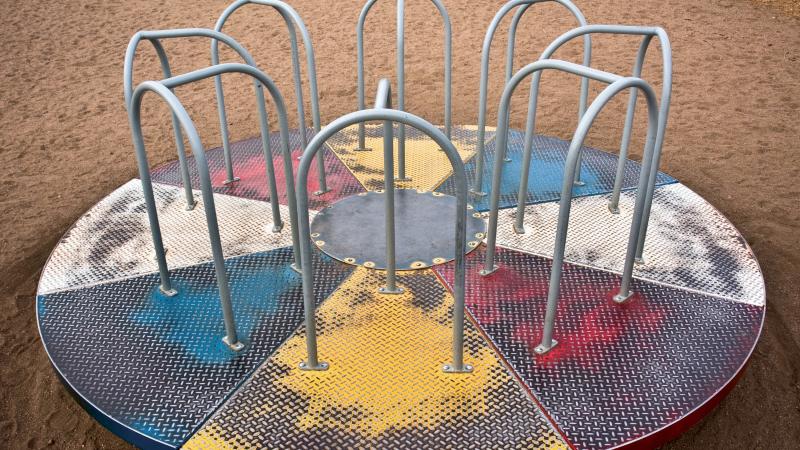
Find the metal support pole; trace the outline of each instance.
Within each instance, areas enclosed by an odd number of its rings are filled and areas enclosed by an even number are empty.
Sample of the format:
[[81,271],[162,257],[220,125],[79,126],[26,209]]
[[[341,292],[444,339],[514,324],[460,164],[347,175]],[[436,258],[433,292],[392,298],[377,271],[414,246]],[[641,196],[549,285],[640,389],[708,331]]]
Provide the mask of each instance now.
[[385,231],[386,235],[387,275],[387,283],[385,287],[380,288],[380,292],[386,294],[399,294],[403,292],[403,289],[398,287],[396,283],[395,233],[395,215],[394,204],[395,192],[393,175],[394,171],[393,164],[393,125],[391,121],[384,121],[384,173],[385,199]]
[[[553,1],[567,8],[582,26],[586,24],[584,16],[574,4],[568,0],[512,0],[505,4],[495,15],[488,29],[483,42],[481,57],[481,68],[479,96],[477,142],[475,161],[476,174],[470,193],[475,196],[483,196],[487,194],[483,190],[483,175],[485,160],[485,142],[486,108],[488,93],[488,85],[490,50],[494,35],[502,19],[513,9],[522,5],[530,5],[546,1]],[[513,32],[516,33],[516,26],[524,11],[516,13],[516,22],[512,22]],[[513,45],[509,44],[507,48],[507,56],[513,60]],[[513,69],[513,62],[506,61],[506,71],[510,72],[509,63]],[[586,93],[588,97],[588,80],[586,80]],[[584,94],[583,83],[582,85],[582,100]]]
[[[265,108],[265,100],[262,88],[260,83],[256,82],[256,100],[259,113],[259,121],[262,144],[262,150],[265,161],[265,169],[270,195],[270,203],[273,220],[273,225],[272,232],[279,233],[283,227],[280,211],[280,204],[278,192],[270,140],[270,135],[267,112]],[[218,75],[215,80],[222,78]]]
[[[357,48],[357,86],[358,110],[362,110],[366,109],[365,96],[364,55],[364,27],[367,15],[370,10],[377,0],[369,0],[364,6],[360,13],[356,28]],[[358,148],[354,149],[357,151],[368,151],[372,149],[366,147],[365,142],[365,122],[358,122]]]
[[[397,35],[396,50],[397,78],[398,86],[397,91],[398,109],[402,111],[406,109],[404,100],[405,92],[405,71],[404,58],[405,54],[404,47],[404,30],[405,0],[397,0],[397,16],[396,21]],[[408,181],[411,179],[406,177],[405,170],[405,125],[401,123],[398,129],[398,181]]]
[[[182,131],[174,112],[171,112],[171,118],[173,130],[175,138],[181,176],[184,188],[185,197],[187,202],[186,209],[188,211],[193,210],[196,205],[193,195],[190,174],[186,157]],[[158,39],[152,39],[151,42],[154,47],[160,62],[164,78],[168,78],[172,76],[168,58],[163,47]]]
[[138,164],[145,194],[145,198],[162,282],[161,288],[169,294],[174,295],[169,284],[169,280],[155,205],[142,134],[140,117],[142,98],[146,92],[152,92],[160,96],[174,113],[187,135],[197,165],[214,263],[220,295],[220,300],[226,333],[222,340],[234,351],[240,351],[244,346],[238,339],[227,276],[225,268],[208,165],[203,147],[194,125],[185,110],[171,90],[175,87],[152,81],[144,81],[133,91],[128,111]]
[[[394,182],[393,125],[392,121],[384,121],[384,184],[385,206],[385,222],[387,271],[387,286],[379,288],[379,292],[386,294],[399,294],[405,291],[396,285],[395,228],[395,210],[394,206],[395,194]],[[391,109],[391,93],[390,82],[386,79],[382,79],[379,84],[375,104],[375,108]]]
[[[612,191],[612,195],[608,207],[609,211],[615,214],[619,213],[618,205],[623,181],[624,173],[632,131],[636,104],[638,95],[638,89],[631,87],[629,100],[620,147],[614,185]],[[634,67],[632,76],[640,78],[647,49],[652,38],[652,35],[645,35],[640,45]]]

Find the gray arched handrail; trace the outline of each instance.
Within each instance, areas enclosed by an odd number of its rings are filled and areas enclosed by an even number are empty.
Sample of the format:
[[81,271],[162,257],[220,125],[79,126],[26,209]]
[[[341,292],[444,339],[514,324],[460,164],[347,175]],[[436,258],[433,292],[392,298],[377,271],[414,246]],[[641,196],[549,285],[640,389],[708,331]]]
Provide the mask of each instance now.
[[[451,118],[452,50],[452,34],[450,18],[444,5],[438,0],[431,0],[442,18],[444,29],[444,101],[445,133],[449,140],[452,130]],[[361,11],[356,28],[357,42],[357,86],[358,106],[359,110],[365,109],[364,42],[363,43],[364,26],[367,15],[377,0],[368,0]],[[404,18],[405,0],[397,0],[397,75],[398,87],[397,91],[398,109],[404,110],[405,106],[404,35],[405,36]],[[405,173],[405,126],[401,123],[398,130],[398,179],[407,180]],[[370,150],[365,147],[365,130],[364,123],[358,123],[358,151]]]
[[158,264],[161,282],[160,290],[171,297],[177,293],[171,286],[163,243],[145,149],[141,125],[141,105],[143,95],[147,92],[152,92],[158,95],[167,103],[176,121],[185,131],[197,165],[217,280],[226,333],[223,339],[228,346],[237,351],[242,349],[243,345],[238,338],[222,250],[208,165],[202,143],[194,125],[188,114],[167,85],[153,81],[144,81],[133,91],[128,104],[128,114],[147,211]]
[[[324,370],[328,365],[319,361],[317,353],[315,310],[308,210],[308,194],[306,185],[310,166],[315,153],[319,151],[327,140],[343,129],[360,122],[378,120],[402,123],[420,130],[436,142],[445,152],[453,168],[453,175],[457,188],[456,246],[454,292],[453,361],[444,369],[450,372],[465,372],[471,369],[463,360],[464,304],[467,201],[467,178],[463,163],[455,147],[445,134],[424,119],[405,112],[386,108],[377,108],[357,111],[338,118],[327,126],[313,138],[301,159],[297,177],[298,207],[301,249],[303,256],[303,283],[307,354],[307,360],[300,365],[305,370]],[[381,81],[382,86],[389,81]]]
[[[282,95],[273,80],[254,66],[236,63],[226,63],[213,66],[163,80],[161,83],[171,88],[211,77],[217,77],[226,73],[241,73],[249,76],[262,86],[266,86],[275,104],[278,115],[279,131],[281,138],[281,151],[283,159],[287,198],[295,259],[295,269],[299,271],[302,267],[300,256],[300,248],[298,240],[299,233],[296,225],[297,221],[297,199],[294,184],[293,166],[291,152],[289,145],[289,136],[288,119],[284,100]],[[262,94],[257,101],[259,105],[264,105],[263,93],[259,88],[257,92]],[[262,136],[269,132],[265,128],[266,121],[262,119]],[[275,204],[279,203],[277,195],[270,203]],[[272,175],[271,183],[275,182]]]
[[[637,246],[639,241],[646,200],[646,193],[653,178],[649,176],[651,171],[658,117],[658,104],[652,87],[640,78],[630,77],[625,78],[609,73],[562,61],[552,60],[541,60],[526,66],[514,75],[504,89],[498,113],[498,153],[501,157],[505,152],[506,132],[508,128],[507,113],[514,90],[523,79],[533,73],[548,69],[554,69],[608,83],[608,87],[593,101],[580,121],[570,145],[565,165],[565,171],[559,208],[559,213],[544,330],[542,341],[535,351],[540,354],[547,352],[556,344],[552,337],[558,299],[571,202],[578,160],[586,135],[599,112],[614,96],[625,89],[636,88],[644,93],[648,106],[648,130],[632,223],[619,293],[613,297],[618,303],[626,300],[631,296],[630,285]],[[491,202],[485,266],[481,273],[486,275],[495,271],[494,260],[499,206],[499,190],[504,165],[496,161],[493,172]]]
[[[319,132],[321,127],[315,56],[310,35],[301,17],[293,8],[284,2],[275,0],[238,0],[227,7],[220,16],[215,25],[215,30],[221,31],[228,18],[238,9],[248,4],[270,6],[280,14],[286,25],[289,36],[292,55],[293,76],[296,96],[299,122],[301,131],[300,138],[303,149],[307,146],[306,126],[301,74],[298,47],[295,27],[299,28],[304,45],[309,82],[310,100],[312,112],[312,123],[315,132]],[[223,150],[226,156],[226,164],[229,180],[234,179],[230,159],[230,147],[227,130],[227,120],[225,116],[224,99],[221,78],[215,77],[215,85],[217,92],[217,100],[220,112],[220,124],[223,131]],[[320,195],[328,191],[323,156],[317,160],[319,189],[315,194]],[[212,40],[211,52],[212,64],[217,65],[219,61],[219,52],[217,42]]]
[[[129,104],[133,89],[133,66],[136,50],[141,39],[149,40],[155,48],[161,63],[164,78],[172,77],[168,59],[159,39],[168,39],[194,37],[206,37],[211,39],[215,42],[220,41],[232,48],[247,64],[255,67],[255,61],[247,50],[231,37],[220,32],[208,29],[194,28],[183,29],[140,31],[133,36],[128,45],[126,52],[123,73],[123,88],[126,106]],[[273,200],[271,204],[274,223],[273,231],[278,232],[282,229],[282,221],[279,208],[277,187],[274,175],[274,167],[271,154],[267,115],[265,107],[265,100],[258,80],[254,80],[258,105],[262,143],[270,195]],[[179,162],[187,203],[187,209],[192,209],[195,205],[183,141],[183,137],[173,113],[172,119],[178,153]],[[227,128],[224,124],[221,132],[224,143],[227,138]],[[219,110],[220,118],[225,116],[224,103]],[[226,166],[230,161],[229,155],[225,154]],[[221,98],[221,91],[217,89],[217,99]],[[227,118],[220,123],[226,124]]]
[[[590,25],[573,29],[556,38],[542,54],[540,59],[549,59],[561,46],[575,38],[592,34],[642,35],[643,39],[639,48],[632,76],[640,79],[647,49],[653,37],[657,37],[661,45],[663,71],[662,78],[662,90],[659,109],[659,119],[652,170],[649,175],[653,178],[650,184],[654,188],[660,162],[662,148],[670,104],[672,80],[672,67],[671,46],[666,32],[660,27],[623,26],[619,25]],[[523,223],[528,176],[531,158],[533,137],[535,132],[535,124],[537,101],[541,76],[541,71],[533,75],[526,128],[523,162],[519,188],[515,228],[516,233],[524,233]],[[622,186],[638,92],[638,88],[631,88],[613,189],[609,207],[612,213],[618,213],[618,203]],[[637,248],[637,259],[641,259],[652,200],[653,190],[648,190],[641,242]]]
[[299,271],[301,263],[298,238],[296,198],[294,187],[291,155],[288,144],[288,122],[284,101],[274,82],[262,72],[249,65],[232,63],[209,67],[159,81],[145,81],[134,90],[128,111],[144,194],[161,280],[161,290],[170,295],[174,295],[170,280],[157,213],[141,129],[141,97],[148,91],[156,92],[167,102],[179,123],[187,133],[198,169],[212,250],[213,259],[217,276],[226,329],[226,343],[236,350],[243,348],[237,337],[217,220],[209,170],[204,149],[194,126],[184,108],[172,92],[175,87],[226,73],[236,72],[248,75],[267,87],[275,103],[278,112],[282,151],[284,159],[284,174],[286,178],[295,263]]
[[[512,0],[505,4],[495,15],[488,29],[483,42],[481,58],[481,73],[479,93],[479,100],[478,121],[475,178],[471,191],[472,195],[486,195],[482,191],[485,150],[485,140],[486,108],[488,92],[489,63],[491,46],[495,32],[503,18],[515,7],[524,6],[514,15],[509,32],[509,44],[507,49],[506,78],[513,68],[513,60],[514,44],[517,25],[528,7],[534,4],[549,1],[555,2],[567,8],[581,26],[587,25],[586,19],[578,8],[570,0]],[[581,93],[579,109],[579,119],[583,114],[588,96],[588,79],[584,78],[581,83]],[[591,38],[587,35],[584,44],[584,57],[583,62],[586,67],[590,66],[591,58]]]

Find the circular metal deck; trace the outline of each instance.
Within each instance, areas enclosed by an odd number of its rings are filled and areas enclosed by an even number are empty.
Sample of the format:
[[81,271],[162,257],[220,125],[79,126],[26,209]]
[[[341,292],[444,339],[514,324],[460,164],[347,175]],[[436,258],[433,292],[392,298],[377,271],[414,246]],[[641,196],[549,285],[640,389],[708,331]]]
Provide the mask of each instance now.
[[[59,377],[80,402],[101,423],[130,442],[147,448],[442,447],[496,448],[533,447],[567,448],[652,447],[676,436],[706,414],[735,385],[759,337],[765,313],[764,284],[758,264],[742,236],[717,210],[688,188],[663,174],[659,176],[643,263],[636,268],[632,300],[621,306],[609,299],[619,281],[634,194],[624,190],[616,216],[606,209],[617,157],[594,149],[585,149],[583,181],[573,202],[556,334],[560,346],[542,357],[537,355],[553,246],[561,168],[568,143],[538,135],[528,190],[525,235],[512,232],[523,133],[511,132],[498,231],[498,271],[484,278],[478,274],[484,249],[481,245],[467,257],[465,360],[476,368],[472,374],[444,374],[439,367],[449,359],[453,262],[397,274],[404,294],[385,297],[376,291],[385,281],[384,272],[339,262],[355,251],[333,250],[337,238],[324,236],[324,218],[355,198],[377,198],[382,184],[380,152],[355,152],[355,127],[337,134],[324,154],[330,192],[311,198],[312,220],[330,256],[315,250],[314,263],[320,355],[332,365],[327,372],[304,372],[296,369],[305,352],[300,275],[292,270],[291,229],[273,233],[269,201],[279,201],[284,221],[289,219],[285,196],[268,200],[259,138],[232,145],[237,182],[226,186],[221,149],[207,152],[237,324],[246,349],[236,354],[220,342],[224,332],[202,205],[186,211],[177,163],[152,170],[167,258],[178,293],[174,298],[161,295],[139,180],[132,180],[110,194],[79,219],[53,251],[40,280],[36,307],[42,340]],[[409,130],[407,172],[413,181],[397,183],[400,188],[452,194],[448,163],[435,145]],[[455,127],[453,139],[469,171],[474,172],[475,127]],[[417,220],[427,234],[453,229],[452,213]],[[635,185],[638,164],[626,165],[624,188]],[[380,148],[380,130],[368,129],[369,147]],[[439,249],[407,257],[432,263]],[[475,197],[471,213],[487,210],[483,200]],[[486,164],[491,169],[493,150],[490,132]],[[299,155],[298,132],[294,132],[294,156]],[[398,250],[408,243],[398,238]]]
[[[385,196],[382,190],[362,193],[340,200],[317,213],[311,225],[311,237],[322,252],[340,261],[376,269],[386,269],[385,212]],[[395,206],[396,262],[398,270],[409,270],[420,269],[452,261],[455,257],[455,233],[456,201],[455,197],[435,192],[401,189],[396,191]],[[474,251],[485,237],[485,223],[478,212],[469,209],[467,221],[467,252]],[[449,218],[452,222],[452,226],[445,225]]]

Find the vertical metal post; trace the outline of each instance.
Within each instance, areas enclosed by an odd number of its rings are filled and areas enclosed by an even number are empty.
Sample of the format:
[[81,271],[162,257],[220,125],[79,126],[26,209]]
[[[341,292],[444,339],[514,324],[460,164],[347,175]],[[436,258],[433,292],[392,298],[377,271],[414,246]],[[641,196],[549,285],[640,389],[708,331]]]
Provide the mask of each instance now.
[[440,1],[436,0],[434,3],[443,19],[445,39],[444,48],[444,57],[445,61],[444,74],[444,103],[445,125],[445,133],[448,139],[452,138],[451,100],[452,96],[452,30],[450,18],[444,6]]
[[139,114],[132,112],[129,105],[129,119],[135,149],[138,168],[148,215],[148,219],[159,271],[160,281],[160,291],[168,296],[173,296],[177,294],[176,290],[172,288],[165,253],[162,236],[158,219],[153,190],[143,139]]
[[[395,207],[394,209],[395,191],[394,182],[393,125],[392,121],[386,119],[383,123],[384,133],[384,184],[385,206],[385,223],[387,271],[387,286],[379,288],[379,292],[386,294],[399,294],[403,292],[402,288],[397,287],[396,278]],[[375,109],[391,109],[391,86],[388,79],[382,79],[379,84],[376,96]]]
[[[531,95],[529,98],[528,111],[524,141],[523,158],[521,167],[520,180],[518,191],[516,217],[513,227],[514,231],[518,234],[524,234],[524,212],[527,202],[528,186],[528,182],[533,150],[533,143],[535,135],[535,128],[536,112],[538,105],[538,91],[536,95]],[[541,70],[533,74],[534,82],[534,86],[538,87],[542,74]]]
[[226,173],[226,180],[222,183],[229,184],[240,180],[234,174],[232,164],[229,135],[223,90],[221,76],[214,79],[216,98],[220,127],[221,138],[223,149],[223,155]]
[[387,266],[386,270],[387,276],[387,282],[386,286],[379,289],[380,292],[386,294],[399,294],[404,291],[396,285],[395,229],[395,208],[394,203],[395,197],[393,157],[393,123],[390,121],[384,121],[384,173],[385,217],[386,250]]
[[[369,0],[364,6],[360,13],[356,28],[357,48],[357,86],[358,110],[362,110],[366,109],[365,96],[364,53],[364,27],[366,18],[369,11],[377,0]],[[369,151],[365,144],[365,124],[363,121],[358,123],[358,148],[354,149],[357,151]]]
[[[405,93],[404,44],[404,22],[405,0],[397,0],[397,52],[397,84],[398,82],[397,94],[398,110],[405,111],[404,98]],[[398,132],[398,181],[408,181],[405,172],[405,125],[400,122]]]
[[[636,105],[638,94],[638,89],[631,88],[619,153],[614,185],[612,191],[612,195],[608,207],[609,211],[615,214],[619,214],[619,200],[622,187],[625,166],[627,161],[628,150],[631,137]],[[652,38],[652,34],[644,36],[639,48],[632,76],[640,78],[647,49]]]
[[280,211],[280,203],[274,169],[273,157],[271,149],[270,136],[267,112],[265,108],[265,100],[262,88],[259,82],[256,81],[255,85],[256,99],[259,115],[259,121],[262,144],[262,150],[265,161],[265,168],[270,196],[270,203],[273,220],[273,227],[272,232],[279,233],[283,227]]
[[636,260],[640,262],[644,262],[643,256],[644,244],[646,238],[656,181],[660,164],[664,139],[666,130],[671,98],[672,74],[672,61],[671,44],[665,31],[661,28],[657,27],[655,31],[660,43],[663,62],[663,69],[664,73],[662,90],[662,94],[660,100],[658,122],[658,128],[655,140],[651,171],[650,170],[649,181],[638,244],[637,243]]

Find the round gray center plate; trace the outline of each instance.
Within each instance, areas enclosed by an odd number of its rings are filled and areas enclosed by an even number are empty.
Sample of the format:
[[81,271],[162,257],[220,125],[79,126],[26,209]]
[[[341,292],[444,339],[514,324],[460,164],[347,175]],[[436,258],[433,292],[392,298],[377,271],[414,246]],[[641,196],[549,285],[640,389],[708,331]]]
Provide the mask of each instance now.
[[[386,255],[385,194],[380,191],[359,194],[340,200],[324,209],[315,216],[311,225],[312,240],[326,254],[344,263],[362,265],[369,268],[385,269],[387,264]],[[421,269],[453,260],[455,256],[456,198],[435,192],[420,191],[408,189],[396,189],[395,194],[395,245],[397,270]],[[479,214],[469,207],[467,214],[467,253],[478,247],[485,234],[486,226]]]

